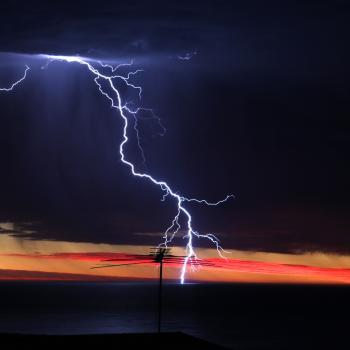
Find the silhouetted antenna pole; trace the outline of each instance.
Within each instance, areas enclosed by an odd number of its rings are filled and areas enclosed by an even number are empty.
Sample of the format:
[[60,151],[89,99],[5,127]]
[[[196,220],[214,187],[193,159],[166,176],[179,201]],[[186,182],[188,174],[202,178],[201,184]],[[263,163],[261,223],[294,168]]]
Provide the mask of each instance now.
[[162,312],[162,307],[163,303],[162,299],[163,271],[163,260],[169,258],[170,249],[162,247],[159,247],[155,248],[151,248],[151,254],[153,255],[156,262],[159,262],[159,280],[158,301],[158,330],[159,334],[161,332]]
[[158,305],[158,331],[160,334],[161,330],[162,310],[162,288],[163,270],[163,259],[161,259],[160,262],[159,282]]
[[[172,265],[183,264],[184,260],[188,258],[187,256],[175,256],[170,254],[170,249],[163,247],[157,247],[155,248],[151,248],[150,254],[146,255],[133,255],[131,254],[127,257],[123,257],[112,259],[107,259],[102,261],[102,263],[97,266],[91,267],[94,269],[114,267],[129,266],[143,264],[150,264],[159,263],[159,278],[158,303],[158,317],[157,328],[158,332],[161,332],[162,313],[163,300],[162,299],[163,277],[163,262]],[[198,258],[194,257],[193,261],[191,260],[192,266],[215,267],[221,268],[224,267],[222,264],[217,264],[203,260],[199,260]]]

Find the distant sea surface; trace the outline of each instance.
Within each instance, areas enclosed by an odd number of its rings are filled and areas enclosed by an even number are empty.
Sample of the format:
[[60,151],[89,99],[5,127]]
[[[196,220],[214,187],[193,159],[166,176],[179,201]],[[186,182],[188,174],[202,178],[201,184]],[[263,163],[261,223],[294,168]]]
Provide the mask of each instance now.
[[[255,285],[251,284],[165,284],[163,290],[163,315],[162,330],[167,331],[181,331],[222,345],[244,349],[262,348],[266,347],[280,349],[298,346],[300,348],[318,348],[318,344],[337,344],[346,339],[350,307],[350,288],[346,286]],[[104,333],[155,332],[157,328],[158,283],[88,283],[66,282],[0,282],[0,333],[7,332],[45,334],[81,334]]]

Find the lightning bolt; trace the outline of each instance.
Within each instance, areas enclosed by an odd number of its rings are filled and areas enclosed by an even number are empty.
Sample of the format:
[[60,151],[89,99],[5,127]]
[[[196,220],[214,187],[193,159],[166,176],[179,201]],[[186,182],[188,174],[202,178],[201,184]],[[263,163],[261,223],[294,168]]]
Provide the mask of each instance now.
[[[213,233],[205,234],[200,233],[193,228],[191,212],[186,208],[186,204],[192,202],[209,206],[216,206],[229,200],[234,195],[228,195],[223,199],[216,202],[210,202],[204,199],[190,198],[185,197],[174,191],[166,181],[157,179],[145,172],[138,171],[133,163],[127,159],[124,149],[129,140],[128,130],[131,123],[129,117],[134,119],[134,130],[136,134],[138,144],[143,160],[146,160],[141,146],[137,122],[140,113],[146,112],[150,113],[152,118],[160,119],[154,115],[153,110],[141,107],[133,107],[133,104],[129,102],[124,102],[115,82],[122,82],[129,88],[137,92],[140,101],[142,97],[142,87],[132,83],[132,78],[143,70],[138,69],[124,74],[117,73],[121,67],[131,67],[133,62],[123,64],[115,66],[102,63],[104,62],[78,56],[49,55],[43,54],[40,57],[47,60],[47,64],[41,68],[47,68],[49,64],[55,61],[83,65],[94,75],[94,81],[101,94],[109,100],[112,108],[117,110],[123,121],[123,134],[121,142],[119,145],[119,152],[121,161],[129,168],[132,175],[147,180],[159,188],[163,194],[162,201],[165,201],[169,197],[174,200],[177,206],[177,211],[170,225],[163,234],[163,242],[158,246],[167,247],[171,243],[176,234],[184,227],[185,234],[182,238],[187,239],[185,250],[186,254],[181,271],[180,280],[182,285],[185,280],[185,276],[188,264],[192,266],[192,262],[196,266],[199,259],[193,247],[193,241],[194,237],[207,239],[214,244],[220,256],[224,258],[224,250],[221,246],[219,240]],[[10,88],[2,88],[1,91],[10,91],[25,79],[30,66],[26,66],[26,69],[22,78],[12,84]],[[183,226],[179,221],[184,219],[185,223]]]
[[30,68],[27,64],[25,67],[25,70],[22,77],[18,80],[11,84],[11,86],[2,88],[0,88],[0,91],[4,91],[9,92],[14,90],[14,88],[24,80],[25,80],[27,76],[27,72],[31,69]]

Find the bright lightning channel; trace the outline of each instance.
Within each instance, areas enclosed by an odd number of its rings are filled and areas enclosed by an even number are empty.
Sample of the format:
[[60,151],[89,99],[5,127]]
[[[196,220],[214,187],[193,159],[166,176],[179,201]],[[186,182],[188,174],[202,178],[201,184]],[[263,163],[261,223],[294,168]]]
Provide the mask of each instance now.
[[31,69],[30,68],[27,64],[25,67],[25,70],[22,77],[18,80],[13,83],[8,87],[1,88],[0,86],[0,91],[5,91],[7,92],[11,91],[19,84],[24,80],[25,80],[27,76],[27,72]]
[[[142,96],[142,87],[136,85],[131,82],[132,77],[141,72],[141,69],[130,71],[125,75],[117,73],[119,68],[127,66],[131,67],[133,62],[113,66],[88,58],[77,56],[51,55],[43,54],[39,56],[49,61],[43,68],[47,68],[50,63],[57,61],[80,64],[86,67],[94,76],[94,81],[97,86],[100,93],[110,101],[111,107],[118,110],[123,121],[123,136],[119,148],[120,159],[130,170],[133,176],[146,179],[160,188],[163,193],[162,202],[169,196],[177,203],[177,211],[170,225],[163,234],[163,241],[159,246],[167,247],[182,227],[180,220],[183,216],[186,222],[185,227],[186,234],[182,237],[187,239],[185,250],[186,254],[182,267],[180,277],[181,284],[185,283],[185,274],[189,263],[199,260],[193,247],[193,237],[208,239],[214,244],[220,256],[224,258],[223,253],[225,252],[221,246],[218,238],[212,233],[206,234],[202,234],[195,230],[192,225],[192,217],[189,211],[183,204],[193,202],[210,206],[216,206],[225,202],[230,199],[234,195],[228,195],[222,200],[215,202],[210,202],[204,199],[188,198],[174,192],[166,181],[156,179],[148,173],[137,171],[134,164],[128,160],[125,155],[124,148],[129,139],[128,134],[129,121],[128,116],[134,117],[134,128],[143,160],[145,160],[144,154],[140,142],[136,123],[139,112],[150,112],[154,118],[153,110],[140,107],[132,108],[131,104],[123,101],[120,93],[115,84],[115,81],[121,81],[125,83],[127,87],[137,91],[140,101]],[[30,68],[26,66],[23,76],[8,88],[0,88],[0,91],[11,91],[26,78],[27,72]],[[105,81],[110,88],[112,93],[107,92],[100,82]],[[110,74],[105,73],[106,67],[110,72]],[[99,69],[94,66],[93,63],[98,64]],[[184,59],[191,59],[187,55]]]

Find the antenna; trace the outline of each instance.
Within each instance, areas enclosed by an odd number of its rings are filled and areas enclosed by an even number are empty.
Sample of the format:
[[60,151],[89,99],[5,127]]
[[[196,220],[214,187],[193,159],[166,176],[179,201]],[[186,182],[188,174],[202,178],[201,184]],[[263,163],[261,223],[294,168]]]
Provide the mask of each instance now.
[[[162,290],[163,286],[163,264],[183,264],[184,260],[189,258],[186,256],[178,256],[170,254],[171,252],[170,248],[164,247],[159,246],[150,248],[150,254],[141,255],[143,254],[137,255],[137,254],[119,258],[102,260],[103,264],[98,265],[91,268],[92,269],[126,266],[145,264],[152,264],[156,263],[159,264],[158,305],[158,317],[157,330],[159,334],[161,331],[162,316],[163,296]],[[216,267],[214,266],[220,267],[221,266],[210,262],[204,261],[200,263],[197,261],[201,259],[196,258],[195,256],[194,259],[190,258],[191,263],[197,266]],[[111,262],[117,262],[116,264]]]

